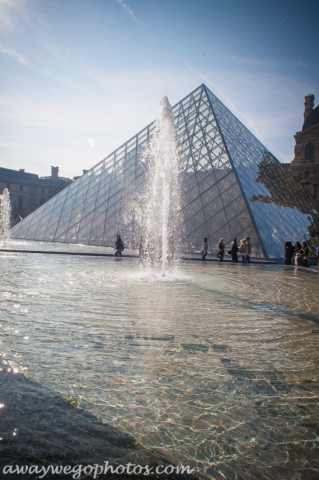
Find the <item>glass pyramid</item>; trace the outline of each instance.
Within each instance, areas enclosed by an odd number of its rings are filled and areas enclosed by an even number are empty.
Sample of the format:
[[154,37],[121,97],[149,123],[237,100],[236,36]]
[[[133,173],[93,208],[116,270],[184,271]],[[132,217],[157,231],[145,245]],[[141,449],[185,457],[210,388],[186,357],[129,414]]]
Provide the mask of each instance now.
[[[216,252],[219,239],[224,236],[227,250],[234,236],[241,238],[251,236],[252,257],[277,258],[282,257],[284,241],[309,239],[313,232],[319,233],[319,205],[308,192],[304,190],[279,162],[261,143],[219,100],[205,85],[202,85],[173,107],[176,133],[181,158],[182,222],[182,250],[186,253],[195,253],[200,250],[203,237],[208,237],[211,253]],[[156,126],[155,121],[14,227],[10,234],[14,238],[53,242],[75,243],[105,246],[112,246],[119,231],[127,247],[137,248],[140,234],[137,218],[143,207],[141,203],[147,165],[142,160],[142,154],[152,135]]]

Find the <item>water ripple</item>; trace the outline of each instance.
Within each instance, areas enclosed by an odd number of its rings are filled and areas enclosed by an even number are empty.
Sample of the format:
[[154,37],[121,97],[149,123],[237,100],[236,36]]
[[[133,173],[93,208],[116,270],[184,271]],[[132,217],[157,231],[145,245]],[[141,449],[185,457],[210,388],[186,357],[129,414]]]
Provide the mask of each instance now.
[[319,305],[317,276],[300,274],[292,269],[191,264],[183,264],[177,272],[172,271],[166,278],[157,273],[143,272],[134,260],[116,262],[112,259],[27,255],[3,255],[0,313],[0,349],[2,368],[22,372],[30,378],[70,398],[80,407],[90,411],[105,422],[133,435],[142,445],[166,452],[173,461],[193,466],[209,478],[249,478],[291,479],[291,471],[298,472],[297,478],[314,478],[319,475],[318,449],[319,413],[318,355],[319,337],[317,330]]

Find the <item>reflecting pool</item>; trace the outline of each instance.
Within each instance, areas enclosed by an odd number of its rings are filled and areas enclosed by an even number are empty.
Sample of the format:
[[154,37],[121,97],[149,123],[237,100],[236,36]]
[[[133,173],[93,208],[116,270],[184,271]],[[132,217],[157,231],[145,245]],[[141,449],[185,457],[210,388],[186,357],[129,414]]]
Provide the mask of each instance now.
[[178,272],[172,271],[165,276],[140,270],[137,259],[103,258],[32,254],[1,253],[0,351],[4,368],[23,373],[30,379],[64,395],[71,395],[77,406],[94,414],[105,422],[135,437],[142,445],[162,451],[173,462],[191,466],[208,478],[225,479],[310,479],[319,477],[319,407],[318,403],[319,327],[318,273],[290,267],[218,264],[198,262],[181,264]]

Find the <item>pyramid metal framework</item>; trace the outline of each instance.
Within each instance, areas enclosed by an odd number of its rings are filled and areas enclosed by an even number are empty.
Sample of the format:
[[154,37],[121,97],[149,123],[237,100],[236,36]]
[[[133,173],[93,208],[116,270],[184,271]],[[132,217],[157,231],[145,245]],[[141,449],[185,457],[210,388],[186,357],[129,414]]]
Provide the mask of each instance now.
[[[253,249],[252,256],[268,258],[282,257],[284,240],[302,240],[310,237],[311,233],[319,231],[319,204],[297,182],[272,154],[261,143],[220,101],[205,85],[202,85],[173,107],[176,133],[181,162],[182,222],[182,251],[190,253],[199,252],[203,237],[208,237],[211,253],[216,252],[219,239],[224,236],[227,250],[234,236],[241,238],[250,236]],[[128,247],[137,248],[140,232],[137,218],[143,207],[141,201],[145,181],[147,165],[142,159],[142,154],[157,125],[153,122],[139,133],[27,217],[11,230],[13,238],[53,242],[76,243],[103,246],[113,246],[116,234],[120,231]]]

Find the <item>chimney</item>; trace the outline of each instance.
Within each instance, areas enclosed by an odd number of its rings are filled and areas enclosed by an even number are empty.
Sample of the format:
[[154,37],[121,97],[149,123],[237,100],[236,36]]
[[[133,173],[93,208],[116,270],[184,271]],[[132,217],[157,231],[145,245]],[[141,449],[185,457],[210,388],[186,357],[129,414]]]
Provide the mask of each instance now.
[[83,169],[83,175],[89,171],[90,170],[87,170]]
[[313,94],[308,94],[310,95],[305,96],[305,100],[304,105],[305,105],[304,114],[304,122],[305,122],[309,115],[312,113],[314,105],[314,100],[315,98]]
[[19,169],[20,172],[25,172],[25,169]]
[[59,178],[59,167],[55,167],[51,166],[51,177],[54,178]]

